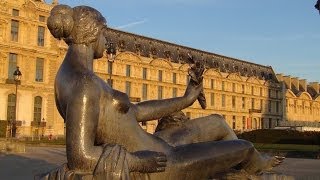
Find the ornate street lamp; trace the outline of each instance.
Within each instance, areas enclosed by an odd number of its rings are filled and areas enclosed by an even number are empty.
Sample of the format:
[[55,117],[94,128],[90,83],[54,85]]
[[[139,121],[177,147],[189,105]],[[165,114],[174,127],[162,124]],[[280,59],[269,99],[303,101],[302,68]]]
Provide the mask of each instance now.
[[45,125],[45,120],[46,119],[42,118],[42,126],[41,124],[42,130],[42,137],[41,135],[42,139],[44,137],[44,133],[46,124]]
[[16,69],[13,74],[14,79],[16,87],[15,94],[16,98],[15,96],[15,118],[13,119],[12,126],[12,137],[16,137],[16,129],[17,113],[17,92],[18,86],[20,83],[21,78],[22,74],[21,71],[20,71],[18,66],[17,65]]
[[113,64],[116,53],[116,49],[111,41],[108,46],[107,44],[107,49],[106,53],[107,52],[108,68],[109,77],[108,82],[111,87],[112,87],[112,74]]
[[319,11],[320,14],[320,0],[318,0],[314,7]]

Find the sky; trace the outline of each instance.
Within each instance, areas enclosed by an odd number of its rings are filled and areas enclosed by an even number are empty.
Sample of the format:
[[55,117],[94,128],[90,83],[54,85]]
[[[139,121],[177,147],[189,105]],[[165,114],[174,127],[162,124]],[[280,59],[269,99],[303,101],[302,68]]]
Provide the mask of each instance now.
[[263,65],[272,66],[276,74],[281,73],[302,79],[306,79],[309,82],[320,81],[320,16],[318,11],[314,7],[316,0],[112,0],[59,0],[59,4],[66,4],[72,7],[80,5],[88,5],[100,11],[105,17],[109,27],[186,46],[251,62]]

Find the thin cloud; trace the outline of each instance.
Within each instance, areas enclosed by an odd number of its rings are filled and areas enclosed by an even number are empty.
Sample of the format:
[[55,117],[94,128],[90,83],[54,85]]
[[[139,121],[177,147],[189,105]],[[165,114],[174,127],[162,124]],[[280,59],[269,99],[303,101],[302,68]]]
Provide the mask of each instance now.
[[118,26],[117,25],[116,29],[123,29],[135,26],[146,23],[148,20],[146,19],[142,19],[144,20],[132,22],[124,25]]

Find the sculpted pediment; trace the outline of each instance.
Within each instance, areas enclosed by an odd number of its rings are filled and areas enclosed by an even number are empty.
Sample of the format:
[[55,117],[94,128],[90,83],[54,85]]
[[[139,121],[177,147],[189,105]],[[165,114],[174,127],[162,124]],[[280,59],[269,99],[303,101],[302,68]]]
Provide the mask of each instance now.
[[211,76],[218,77],[222,77],[222,76],[218,69],[213,69],[211,68],[207,70],[204,72],[205,77],[206,76]]
[[189,65],[187,64],[182,64],[179,68],[179,70],[184,71],[188,71],[189,67]]
[[171,63],[164,59],[154,59],[156,60],[152,60],[150,63],[150,65],[157,67],[162,67],[168,69],[172,69],[173,67]]
[[139,63],[141,62],[141,58],[137,55],[133,53],[129,52],[123,52],[119,54],[118,54],[115,59],[119,59],[125,62],[127,61],[128,63],[128,61],[132,62]]
[[299,97],[299,99],[310,100],[312,100],[311,96],[306,92],[302,92]]
[[289,97],[293,98],[296,97],[294,93],[290,90],[288,89],[286,92],[286,97],[287,97],[291,98]]
[[254,84],[260,84],[260,81],[255,77],[249,77],[246,81],[246,82]]
[[242,81],[242,79],[239,74],[240,73],[232,73],[228,75],[227,78],[230,79],[238,81]]

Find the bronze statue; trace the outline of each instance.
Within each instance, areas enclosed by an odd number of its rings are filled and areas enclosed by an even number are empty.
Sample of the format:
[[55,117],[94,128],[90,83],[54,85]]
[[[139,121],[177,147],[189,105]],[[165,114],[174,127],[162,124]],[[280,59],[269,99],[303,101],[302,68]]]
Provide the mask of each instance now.
[[[96,178],[109,179],[129,179],[133,177],[156,179],[205,179],[211,177],[216,173],[235,167],[246,171],[251,174],[255,174],[280,163],[279,158],[267,158],[260,155],[250,142],[238,139],[231,128],[227,124],[221,115],[213,115],[183,122],[181,126],[175,126],[168,128],[163,128],[154,135],[149,134],[142,129],[138,122],[159,119],[181,110],[193,104],[198,98],[203,89],[202,82],[202,72],[196,68],[197,72],[192,77],[186,89],[184,96],[169,99],[145,101],[137,104],[131,103],[127,95],[110,87],[106,82],[93,73],[93,59],[101,58],[105,49],[106,40],[105,38],[106,20],[97,10],[86,6],[80,6],[72,8],[66,5],[57,5],[52,10],[48,22],[48,28],[55,38],[62,39],[68,44],[69,48],[56,76],[55,85],[55,94],[56,104],[59,112],[66,122],[67,164],[57,170],[46,175],[45,178],[55,177],[59,176],[62,179],[71,179],[80,174],[91,175]],[[199,100],[203,101],[204,96]]]

